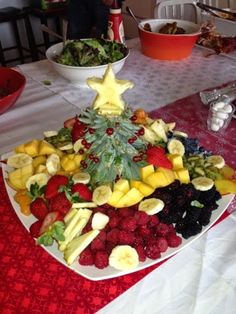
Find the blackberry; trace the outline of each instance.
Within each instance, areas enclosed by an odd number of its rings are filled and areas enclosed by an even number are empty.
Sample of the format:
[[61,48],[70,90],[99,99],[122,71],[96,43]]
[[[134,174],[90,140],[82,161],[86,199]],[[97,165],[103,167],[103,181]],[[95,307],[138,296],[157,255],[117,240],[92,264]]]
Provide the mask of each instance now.
[[164,188],[158,188],[152,195],[147,198],[152,197],[157,198],[162,200],[165,204],[166,205],[168,205],[172,203],[173,199],[171,194],[167,192]]
[[175,229],[177,233],[182,233],[185,228],[186,228],[186,224],[184,220],[182,219],[178,221],[175,226]]
[[192,206],[187,210],[186,215],[184,218],[184,220],[186,223],[187,224],[193,224],[197,222],[201,213],[202,210],[203,209],[198,207]]
[[217,192],[216,189],[214,185],[212,188],[206,191],[201,191],[199,196],[198,199],[201,203],[206,204],[210,203],[211,201],[215,199],[215,197],[219,198],[218,192],[216,196],[216,193]]
[[211,202],[204,207],[206,207],[210,210],[213,211],[217,209],[218,208],[218,204],[214,201]]
[[221,199],[222,198],[221,194],[217,191],[215,193],[215,198],[214,196],[215,201],[217,201]]
[[211,209],[207,208],[203,207],[205,208],[202,208],[201,214],[199,216],[198,221],[200,225],[205,226],[209,224],[212,212]]
[[176,180],[175,181],[166,187],[167,191],[173,191],[179,188],[181,185],[180,181]]
[[197,223],[191,224],[186,225],[186,226],[181,233],[184,238],[187,239],[192,236],[194,236],[200,233],[202,229],[202,227],[199,223],[195,222]]

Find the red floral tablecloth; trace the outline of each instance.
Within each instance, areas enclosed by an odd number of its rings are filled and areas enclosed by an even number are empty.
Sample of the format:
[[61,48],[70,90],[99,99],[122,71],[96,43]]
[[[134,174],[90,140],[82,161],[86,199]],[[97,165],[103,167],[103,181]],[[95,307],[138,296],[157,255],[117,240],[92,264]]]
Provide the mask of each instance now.
[[[132,274],[112,279],[95,282],[86,279],[63,266],[47,253],[40,246],[36,246],[33,239],[18,219],[9,201],[4,185],[2,175],[0,175],[0,262],[1,269],[0,274],[0,313],[5,314],[37,314],[44,313],[51,314],[55,313],[60,314],[71,314],[94,313],[103,307],[128,289],[153,270],[161,265],[161,263]],[[226,133],[219,135],[209,133],[206,129],[206,125],[207,107],[202,106],[198,95],[193,95],[162,108],[152,113],[152,117],[160,117],[167,121],[177,121],[177,129],[181,129],[187,131],[189,135],[198,137],[203,145],[224,156],[228,164],[235,166],[235,161],[232,157],[236,147],[235,129],[236,125],[236,120],[232,121]],[[219,221],[227,217],[230,214],[226,211]]]

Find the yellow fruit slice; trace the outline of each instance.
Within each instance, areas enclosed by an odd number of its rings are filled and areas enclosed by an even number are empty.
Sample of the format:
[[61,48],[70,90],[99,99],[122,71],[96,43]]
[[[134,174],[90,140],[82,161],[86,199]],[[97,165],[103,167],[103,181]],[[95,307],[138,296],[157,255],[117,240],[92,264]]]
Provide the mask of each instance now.
[[208,157],[207,156],[207,161],[213,165],[215,167],[219,169],[223,168],[225,165],[225,161],[223,157],[219,155],[213,155]]
[[18,153],[14,155],[8,157],[7,161],[7,165],[14,168],[22,168],[22,167],[33,163],[31,162],[33,161],[32,157],[25,153]]
[[195,178],[190,182],[194,185],[195,189],[202,191],[206,191],[211,189],[213,187],[214,183],[215,182],[211,179],[206,177],[198,177],[196,178]]
[[126,193],[130,190],[129,181],[125,179],[119,179],[118,181],[114,183],[113,190],[114,191],[118,190],[124,193]]
[[167,148],[170,154],[177,154],[181,156],[183,156],[185,152],[185,150],[184,146],[181,141],[180,141],[176,139],[172,139],[168,142],[167,147]]
[[111,253],[109,257],[109,265],[114,268],[120,270],[128,270],[133,269],[137,267],[139,263],[139,259],[137,251],[135,249],[128,245],[119,245],[114,248]]

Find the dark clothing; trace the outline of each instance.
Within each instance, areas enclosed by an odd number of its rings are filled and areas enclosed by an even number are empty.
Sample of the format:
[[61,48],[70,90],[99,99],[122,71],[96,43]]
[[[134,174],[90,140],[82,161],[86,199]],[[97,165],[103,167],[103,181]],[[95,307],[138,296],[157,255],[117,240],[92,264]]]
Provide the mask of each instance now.
[[70,0],[69,3],[68,17],[69,21],[69,35],[70,39],[88,38],[91,37],[91,32],[94,27],[96,33],[92,35],[96,37],[101,37],[103,34],[106,38],[108,21],[109,11],[109,7],[103,4],[102,0]]

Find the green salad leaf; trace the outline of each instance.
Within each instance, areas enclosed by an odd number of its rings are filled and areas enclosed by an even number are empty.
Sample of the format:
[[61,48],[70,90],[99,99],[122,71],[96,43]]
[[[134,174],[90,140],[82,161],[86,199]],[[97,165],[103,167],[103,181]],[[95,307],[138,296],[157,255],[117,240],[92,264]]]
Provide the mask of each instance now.
[[60,55],[55,58],[55,61],[59,63],[64,65],[75,66],[95,66],[102,65],[115,62],[125,57],[128,53],[128,49],[124,44],[106,40],[102,39],[82,39],[80,40],[73,40],[67,43],[63,49]]

